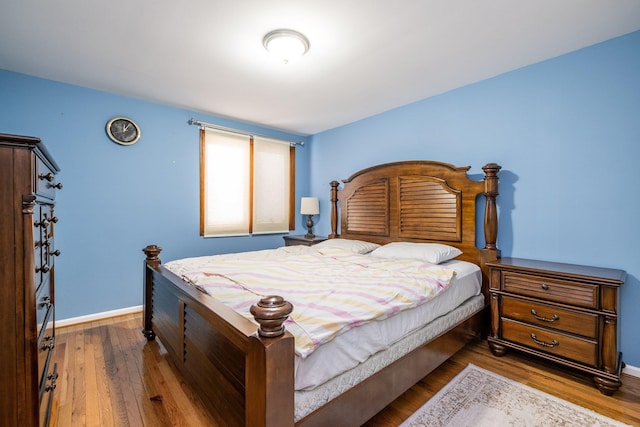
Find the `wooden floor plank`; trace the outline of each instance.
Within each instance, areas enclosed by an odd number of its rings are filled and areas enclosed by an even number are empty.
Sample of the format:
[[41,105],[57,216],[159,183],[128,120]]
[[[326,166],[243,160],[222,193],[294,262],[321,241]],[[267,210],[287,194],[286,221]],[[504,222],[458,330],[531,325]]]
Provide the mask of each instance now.
[[[71,396],[72,402],[72,417],[71,419],[72,425],[90,425],[87,421],[99,422],[94,418],[98,415],[97,408],[92,405],[88,409],[86,404],[87,400],[86,373],[87,369],[85,364],[86,344],[85,329],[83,329],[75,336],[75,347],[73,347],[76,368],[70,376],[72,387],[72,392]],[[90,397],[94,402],[98,397],[94,388]],[[66,349],[72,351],[71,346]]]
[[101,337],[105,354],[105,368],[107,380],[112,397],[113,395],[112,403],[115,425],[120,426],[134,426],[138,424],[135,422],[141,418],[138,412],[138,408],[129,375],[127,363],[127,351],[128,347],[127,342],[121,343],[118,336],[118,330],[120,326],[118,322],[113,322],[106,327],[101,329],[102,335]]
[[[184,381],[168,358],[166,351],[158,341],[148,342],[141,333],[141,313],[133,313],[121,317],[60,328],[56,332],[56,347],[53,360],[57,362],[60,376],[55,394],[53,425],[58,427],[85,426],[218,427],[205,404]],[[510,352],[502,358],[492,356],[485,341],[468,346],[401,396],[366,423],[365,427],[389,427],[399,425],[470,363],[631,425],[640,425],[640,379],[623,374],[623,386],[610,398],[599,393],[588,376],[561,368],[515,352]]]
[[148,412],[152,415],[154,412],[151,407],[151,401],[146,398],[143,381],[129,381],[130,378],[140,377],[142,364],[137,362],[143,362],[139,356],[142,349],[142,345],[139,340],[139,337],[130,336],[130,328],[133,326],[128,323],[130,320],[123,319],[122,325],[116,325],[114,334],[117,338],[113,345],[117,342],[122,350],[121,368],[119,371],[118,381],[120,381],[126,389],[122,392],[127,396],[127,406],[128,417],[131,425],[161,425],[157,419],[148,420],[148,424],[145,421],[144,414]]
[[101,352],[101,348],[94,349],[95,345],[100,345],[99,341],[94,344],[94,338],[96,334],[95,327],[85,329],[84,335],[85,340],[84,347],[85,359],[84,368],[84,386],[85,390],[84,401],[84,406],[86,409],[86,425],[105,425],[106,420],[103,420],[101,408],[104,404],[108,404],[110,399],[108,392],[97,378],[96,366],[100,366]]

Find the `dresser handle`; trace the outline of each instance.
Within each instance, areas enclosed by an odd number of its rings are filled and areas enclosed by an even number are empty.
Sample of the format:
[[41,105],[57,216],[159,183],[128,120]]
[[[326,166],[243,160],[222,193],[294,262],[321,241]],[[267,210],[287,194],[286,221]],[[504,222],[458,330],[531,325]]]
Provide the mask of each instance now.
[[37,227],[41,227],[45,228],[49,226],[50,222],[47,218],[45,218],[40,221],[37,221],[33,224]]
[[49,254],[52,256],[59,256],[61,255],[61,251],[58,249],[57,249]]
[[550,344],[543,341],[538,340],[535,334],[532,333],[530,336],[533,341],[537,344],[546,347],[554,347],[558,345],[559,345],[559,342],[558,341],[554,339]]
[[55,345],[55,337],[51,337],[50,339],[50,343],[48,344],[43,344],[41,347],[41,351],[52,350],[54,349]]
[[46,174],[40,174],[38,175],[39,179],[44,180],[51,182],[55,179],[55,177],[53,173],[50,172]]
[[538,315],[535,309],[532,309],[531,312],[532,315],[538,320],[546,322],[554,322],[558,320],[559,320],[559,316],[556,314],[553,315],[552,318],[548,318],[544,317]]
[[[40,307],[45,307],[50,308],[52,304],[51,301],[50,296],[44,296],[40,301]],[[45,337],[47,340],[51,337]]]
[[36,273],[42,272],[47,273],[49,272],[51,268],[46,264],[45,264],[41,267],[39,267],[35,269]]
[[546,290],[550,289],[549,288],[547,284],[543,284],[542,283],[541,288],[546,291]]
[[62,189],[63,188],[63,184],[61,183],[54,183],[56,184],[52,184],[51,187],[58,189]]
[[57,372],[54,374],[49,374],[47,377],[47,379],[51,381],[51,383],[45,387],[45,392],[47,392],[51,391],[55,389],[57,385],[56,386],[56,381],[58,376]]

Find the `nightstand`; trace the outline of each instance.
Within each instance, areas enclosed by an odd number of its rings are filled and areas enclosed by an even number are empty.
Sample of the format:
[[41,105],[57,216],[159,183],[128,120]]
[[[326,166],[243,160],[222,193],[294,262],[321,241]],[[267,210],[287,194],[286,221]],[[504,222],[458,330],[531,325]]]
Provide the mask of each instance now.
[[490,277],[491,311],[491,333],[487,340],[494,355],[502,357],[509,348],[517,350],[591,374],[598,389],[605,395],[612,395],[621,385],[622,355],[618,351],[619,289],[626,277],[626,273],[621,270],[512,258],[504,258],[488,264]]
[[288,235],[283,237],[285,241],[285,246],[293,246],[297,245],[310,246],[321,242],[327,240],[327,237],[321,236],[316,236],[312,239],[308,239],[303,236],[305,235]]

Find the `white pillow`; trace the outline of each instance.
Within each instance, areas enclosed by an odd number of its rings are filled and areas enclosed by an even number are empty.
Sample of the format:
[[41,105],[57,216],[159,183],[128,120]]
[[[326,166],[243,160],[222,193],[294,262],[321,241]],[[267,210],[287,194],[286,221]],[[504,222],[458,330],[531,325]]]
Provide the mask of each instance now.
[[392,242],[378,248],[371,252],[371,256],[395,259],[414,259],[434,264],[438,264],[456,257],[462,253],[459,249],[448,245],[435,243]]
[[335,238],[333,239],[328,239],[313,246],[313,248],[318,250],[329,249],[336,249],[345,250],[360,254],[366,254],[381,246],[379,244],[358,240]]

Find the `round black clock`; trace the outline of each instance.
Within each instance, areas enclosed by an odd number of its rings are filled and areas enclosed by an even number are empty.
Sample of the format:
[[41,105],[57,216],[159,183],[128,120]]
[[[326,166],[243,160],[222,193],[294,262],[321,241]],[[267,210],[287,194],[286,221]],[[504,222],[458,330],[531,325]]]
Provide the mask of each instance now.
[[140,129],[134,121],[125,117],[115,117],[108,121],[106,127],[106,131],[109,137],[115,142],[122,145],[131,145],[135,143],[139,140],[141,134]]

